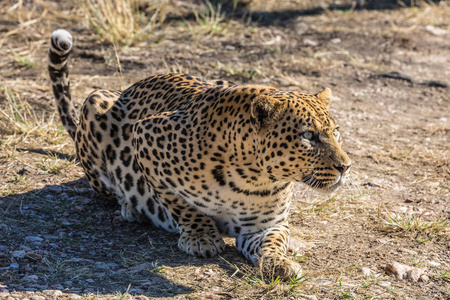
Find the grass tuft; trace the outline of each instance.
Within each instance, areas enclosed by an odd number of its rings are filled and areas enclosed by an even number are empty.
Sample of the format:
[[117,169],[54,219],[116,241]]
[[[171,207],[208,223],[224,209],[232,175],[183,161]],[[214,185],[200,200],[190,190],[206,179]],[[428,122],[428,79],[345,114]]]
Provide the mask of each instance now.
[[87,20],[91,28],[102,41],[107,41],[113,44],[117,44],[123,46],[133,46],[143,41],[159,26],[164,22],[166,14],[167,5],[167,1],[150,1],[145,10],[141,8],[139,0],[83,0],[82,5]]
[[32,68],[36,66],[37,64],[30,58],[25,56],[17,55],[14,58],[14,60],[19,66],[27,68]]
[[448,227],[450,220],[447,218],[435,221],[426,221],[422,219],[421,215],[415,216],[417,215],[408,216],[400,214],[389,214],[388,220],[384,220],[383,224],[388,226],[392,228],[396,231],[411,232],[423,231],[427,231],[437,233],[441,232],[445,233],[448,229]]
[[297,294],[296,289],[307,281],[306,274],[298,278],[292,278],[288,281],[284,282],[277,276],[265,276],[261,266],[258,271],[248,265],[244,265],[240,267],[235,264],[229,262],[222,257],[221,257],[231,268],[235,270],[231,277],[238,277],[240,274],[239,280],[241,283],[252,286],[257,286],[263,288],[267,293],[278,288],[284,291],[288,294]]
[[[58,144],[62,143],[66,136],[63,126],[57,121],[55,112],[47,116],[45,112],[39,113],[25,100],[22,97],[20,93],[10,90],[8,87],[0,86],[0,93],[2,90],[5,100],[2,106],[0,106],[0,127],[3,134],[14,135],[19,135],[19,141],[15,141],[14,144],[17,144],[26,140],[29,136],[42,137],[51,144]],[[0,94],[0,99],[2,98]]]
[[213,5],[210,1],[206,1],[206,8],[202,11],[198,12],[197,10],[193,10],[194,15],[197,22],[203,30],[202,34],[206,34],[210,36],[216,34],[223,32],[226,26],[223,25],[225,19],[225,15],[222,11],[222,5],[220,2],[216,5]]
[[261,77],[261,73],[259,69],[255,68],[253,69],[255,70],[241,70],[224,64],[219,61],[216,62],[218,63],[212,63],[212,66],[224,71],[229,75],[232,76],[241,76],[250,80],[251,80],[256,77]]
[[212,36],[217,36],[224,35],[229,24],[229,22],[225,22],[226,18],[225,14],[222,10],[222,2],[212,4],[211,1],[204,1],[205,5],[201,10],[196,9],[192,9],[192,13],[194,16],[196,21],[194,25],[187,21],[179,21],[180,25],[188,30],[192,36],[202,38],[209,38]]
[[76,163],[76,159],[73,160],[61,159],[55,156],[47,156],[42,162],[38,164],[37,168],[46,172],[49,174],[57,175],[61,173],[64,170],[75,165]]

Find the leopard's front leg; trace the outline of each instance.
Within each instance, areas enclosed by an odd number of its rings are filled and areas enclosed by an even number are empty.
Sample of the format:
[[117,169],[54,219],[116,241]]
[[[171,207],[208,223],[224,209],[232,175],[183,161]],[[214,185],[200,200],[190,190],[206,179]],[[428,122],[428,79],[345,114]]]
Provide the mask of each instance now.
[[289,227],[287,221],[285,221],[270,228],[253,233],[247,233],[239,235],[236,242],[238,250],[242,252],[246,258],[262,269],[265,275],[271,276],[275,278],[278,276],[282,279],[287,279],[301,276],[301,266],[286,256],[289,237]]
[[155,193],[160,203],[162,203],[169,213],[171,218],[176,222],[178,231],[181,235],[178,241],[178,247],[183,251],[189,254],[202,257],[212,257],[223,252],[225,248],[225,244],[222,237],[219,232],[214,221],[210,218],[189,204],[180,197],[169,192]]

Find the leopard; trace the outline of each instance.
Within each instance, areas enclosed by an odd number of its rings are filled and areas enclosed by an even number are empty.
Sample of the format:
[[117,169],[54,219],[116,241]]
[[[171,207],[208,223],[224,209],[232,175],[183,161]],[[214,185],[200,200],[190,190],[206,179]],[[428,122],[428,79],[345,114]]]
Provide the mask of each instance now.
[[250,262],[263,270],[284,280],[300,277],[302,273],[301,265],[289,257],[288,250],[290,231],[288,220],[294,187],[298,183],[306,189],[330,192],[337,190],[346,182],[352,161],[342,147],[342,139],[339,127],[328,111],[333,96],[329,87],[315,94],[289,90],[285,91],[265,85],[238,84],[225,80],[208,80],[188,74],[169,73],[150,76],[123,90],[95,90],[87,97],[78,114],[71,96],[68,62],[73,46],[73,37],[66,29],[59,29],[52,32],[48,53],[48,71],[58,113],[62,124],[74,142],[78,160],[92,189],[99,194],[117,200],[123,219],[133,222],[151,221],[155,227],[179,234],[177,247],[188,254],[207,258],[217,256],[225,251],[224,236],[234,238],[237,250]]

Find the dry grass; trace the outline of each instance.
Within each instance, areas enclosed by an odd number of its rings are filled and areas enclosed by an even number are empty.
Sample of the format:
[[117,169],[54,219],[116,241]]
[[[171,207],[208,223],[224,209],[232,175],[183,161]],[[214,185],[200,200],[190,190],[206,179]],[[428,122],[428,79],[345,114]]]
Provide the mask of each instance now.
[[206,1],[206,8],[202,11],[198,12],[197,10],[193,10],[194,15],[196,20],[198,24],[202,30],[196,34],[199,34],[209,36],[216,34],[222,33],[226,27],[224,26],[225,16],[222,11],[222,5],[220,2],[216,5],[213,5],[210,1]]
[[36,41],[36,38],[40,40],[47,37],[49,22],[50,19],[59,21],[76,20],[79,16],[73,11],[68,10],[60,11],[56,10],[51,4],[43,0],[29,0],[31,1],[20,0],[16,1],[12,0],[5,0],[0,2],[0,11],[2,11],[2,19],[13,22],[17,22],[17,25],[13,29],[9,30],[0,36],[0,53],[5,50],[10,48],[8,41],[12,38],[16,38],[22,40],[24,44],[28,44],[30,40]]
[[404,18],[410,20],[413,24],[426,25],[440,26],[449,28],[450,24],[450,9],[449,11],[450,4],[446,1],[442,1],[437,4],[430,1],[425,1],[421,0],[423,1],[419,1],[418,5],[407,10],[405,10]]
[[6,101],[0,107],[0,125],[2,129],[2,133],[14,136],[15,137],[19,137],[19,141],[15,140],[15,144],[25,141],[30,136],[41,137],[51,144],[59,144],[65,139],[66,133],[63,127],[57,120],[58,115],[54,112],[49,115],[44,112],[39,112],[24,99],[20,93],[12,90],[7,87],[0,87],[0,91],[3,92],[3,97]]
[[37,168],[44,171],[49,174],[57,175],[70,168],[73,168],[77,163],[75,159],[71,160],[65,159],[61,159],[57,157],[54,155],[49,155],[42,160],[42,162],[37,165]]
[[234,21],[228,20],[225,13],[222,9],[222,5],[220,1],[219,2],[209,1],[205,0],[202,6],[196,7],[192,7],[190,10],[194,17],[196,22],[191,22],[183,19],[179,21],[179,24],[187,30],[192,37],[198,40],[204,40],[209,38],[212,36],[223,36],[230,32],[229,27],[230,23]]
[[141,1],[137,0],[83,0],[82,5],[85,15],[90,27],[101,40],[114,44],[118,44],[124,46],[130,46],[138,44],[144,40],[159,26],[163,23],[166,15],[166,10],[168,5],[168,1],[151,1],[145,11],[140,7]]
[[405,232],[417,232],[415,231],[426,232],[448,234],[450,233],[449,227],[450,221],[447,217],[436,221],[425,221],[423,218],[423,214],[419,215],[415,215],[395,214],[389,213],[387,219],[383,221],[383,224],[386,225],[388,230],[400,231]]
[[267,295],[275,296],[290,297],[297,295],[302,286],[307,281],[306,274],[298,278],[292,278],[288,281],[284,282],[272,274],[271,276],[265,275],[262,264],[258,270],[247,265],[242,265],[233,264],[223,258],[222,258],[234,271],[231,277],[235,277],[237,281],[236,284],[241,285],[246,285],[250,287],[255,287],[263,289]]

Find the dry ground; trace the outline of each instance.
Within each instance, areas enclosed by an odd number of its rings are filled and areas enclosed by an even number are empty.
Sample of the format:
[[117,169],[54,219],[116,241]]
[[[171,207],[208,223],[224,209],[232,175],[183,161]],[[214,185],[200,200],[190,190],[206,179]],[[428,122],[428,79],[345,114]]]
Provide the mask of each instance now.
[[[3,0],[0,6],[0,299],[145,299],[149,298],[212,299],[450,299],[450,149],[450,5],[443,3],[382,10],[352,10],[349,1],[295,1],[236,1],[226,2],[220,10],[201,1],[171,1],[161,6],[166,9],[166,20],[147,37],[131,46],[116,45],[117,53],[109,41],[101,41],[84,17],[87,13],[77,1]],[[319,195],[299,184],[295,195],[290,220],[299,250],[292,254],[303,266],[305,276],[301,281],[284,283],[261,278],[235,249],[233,240],[227,239],[228,248],[221,258],[199,259],[185,255],[176,246],[177,237],[146,224],[127,223],[122,220],[115,204],[94,194],[88,185],[76,160],[72,142],[57,120],[46,70],[46,56],[50,32],[62,26],[75,36],[75,49],[70,63],[73,95],[79,106],[86,95],[95,88],[118,89],[154,73],[183,71],[208,78],[221,78],[239,82],[272,85],[280,88],[316,92],[327,86],[332,88],[334,95],[331,111],[342,128],[345,148],[353,160],[351,184],[334,195]],[[416,282],[386,274],[384,267],[394,261],[423,271],[422,281]],[[148,15],[155,12],[149,4],[142,7]]]

